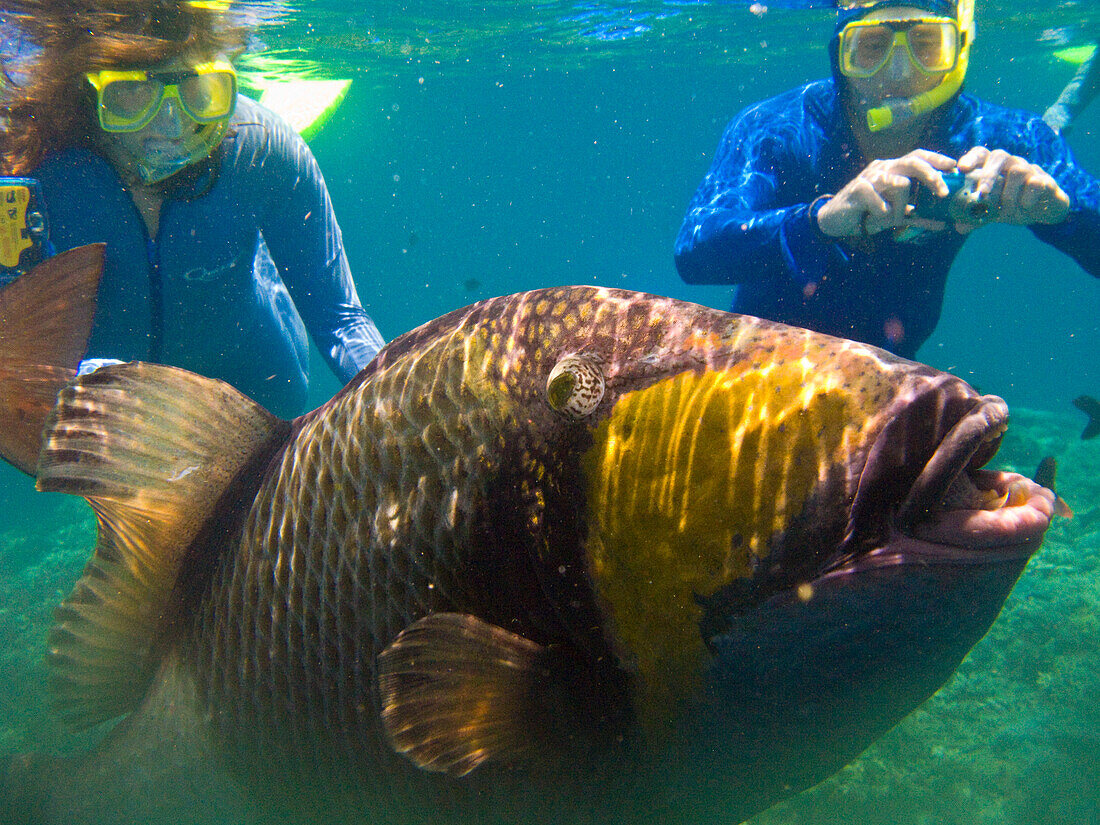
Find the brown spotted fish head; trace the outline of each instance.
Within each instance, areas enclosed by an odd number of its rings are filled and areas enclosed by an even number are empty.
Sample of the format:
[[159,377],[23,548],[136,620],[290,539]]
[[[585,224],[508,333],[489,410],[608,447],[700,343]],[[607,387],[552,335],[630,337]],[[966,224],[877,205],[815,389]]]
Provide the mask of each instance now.
[[[993,457],[1007,425],[1007,406],[953,377],[865,345],[653,296],[580,287],[541,291],[485,304],[463,319],[462,348],[477,355],[474,383],[491,387],[509,422],[500,440],[510,468],[528,468],[507,484],[527,488],[536,507],[496,509],[483,543],[497,530],[530,561],[541,604],[536,620],[521,608],[494,617],[491,627],[518,630],[514,644],[538,639],[540,653],[566,650],[588,677],[572,718],[597,719],[648,753],[672,777],[683,764],[695,776],[703,764],[742,790],[745,770],[755,770],[754,792],[773,799],[798,771],[820,778],[840,766],[939,687],[988,627],[1030,554],[1037,548],[1051,516],[1050,494],[1021,476],[982,469]],[[516,726],[514,745],[463,749],[463,736],[429,720],[452,718],[455,664],[441,652],[482,626],[477,619],[424,617],[381,653],[384,718],[394,746],[427,768],[463,773],[486,761],[518,759],[533,740],[528,727]],[[500,702],[497,710],[524,719],[521,705]],[[523,512],[523,523],[509,523],[510,512]],[[564,673],[542,660],[543,673]]]

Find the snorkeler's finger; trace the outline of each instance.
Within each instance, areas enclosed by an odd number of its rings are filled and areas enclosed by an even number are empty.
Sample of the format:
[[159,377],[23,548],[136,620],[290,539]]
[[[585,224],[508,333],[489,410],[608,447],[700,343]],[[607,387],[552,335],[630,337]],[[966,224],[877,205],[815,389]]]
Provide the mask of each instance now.
[[887,187],[883,180],[884,176],[879,170],[869,170],[855,180],[852,194],[853,200],[862,211],[872,214],[886,215],[890,210],[890,205],[882,193],[882,189]]
[[1021,188],[1018,200],[1018,207],[1023,216],[1029,216],[1042,211],[1042,201],[1048,193],[1042,180],[1030,179]]
[[[1002,175],[1004,186],[1000,202],[1003,222],[1024,224],[1033,222],[1036,218],[1034,211],[1045,193],[1051,193],[1058,186],[1042,168],[1019,157],[1011,157],[1004,165]],[[1048,190],[1048,183],[1052,186]]]
[[904,220],[908,205],[912,179],[905,175],[893,173],[882,174],[876,183],[876,190],[885,207],[881,214],[893,223],[898,223]]
[[975,167],[973,176],[976,180],[974,191],[976,197],[983,198],[991,195],[999,185],[1003,186],[1002,178],[1005,168],[1015,157],[1000,149],[988,152],[980,166]]
[[1042,200],[1044,213],[1042,217],[1044,222],[1052,224],[1062,223],[1068,216],[1070,211],[1071,203],[1069,196],[1051,176],[1049,183],[1045,184],[1045,196]]
[[[890,212],[890,205],[879,192],[881,181],[881,170],[868,168],[842,190],[846,197],[846,224],[850,224],[842,234],[852,237],[873,234],[880,231],[888,225],[886,219]],[[822,207],[823,214],[827,207]]]
[[917,160],[939,171],[950,171],[956,168],[957,163],[955,159],[947,155],[924,149],[916,149],[903,156],[900,160],[912,159]]
[[958,169],[965,174],[974,170],[983,165],[990,153],[989,149],[983,146],[975,146],[966,152],[963,156],[959,158],[957,165]]
[[834,237],[855,237],[865,231],[866,222],[871,214],[882,214],[888,211],[887,205],[879,195],[864,172],[846,184],[833,198],[826,201],[817,215],[818,226],[824,234]]
[[1031,170],[1018,165],[1006,164],[1002,174],[1004,185],[1000,198],[1000,207],[1009,219],[1019,219],[1022,208],[1021,197]]
[[1022,189],[1019,200],[1019,207],[1022,223],[1059,223],[1064,220],[1069,210],[1069,198],[1053,178],[1040,170],[1040,174],[1033,174]]
[[923,185],[939,197],[945,197],[950,194],[950,190],[944,181],[942,173],[953,169],[954,161],[950,161],[953,165],[946,170],[934,165],[924,158],[912,156],[916,153],[912,153],[899,160],[905,163],[899,166],[899,171],[904,171],[910,181]]

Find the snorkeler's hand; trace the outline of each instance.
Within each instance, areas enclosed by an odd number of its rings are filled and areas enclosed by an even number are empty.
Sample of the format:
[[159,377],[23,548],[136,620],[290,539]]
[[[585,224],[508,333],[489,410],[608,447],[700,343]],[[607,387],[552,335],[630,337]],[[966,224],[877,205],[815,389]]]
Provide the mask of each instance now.
[[900,226],[939,230],[945,226],[942,222],[910,217],[909,197],[913,182],[926,186],[939,196],[945,198],[949,193],[940,173],[953,170],[957,164],[954,159],[938,153],[917,149],[899,158],[872,161],[862,172],[822,206],[817,215],[818,226],[825,235],[838,238],[857,238]]
[[[1020,225],[1061,223],[1068,215],[1070,204],[1069,198],[1054,179],[1045,170],[1021,157],[1012,155],[1002,150],[992,150],[979,146],[968,151],[958,162],[958,169],[977,181],[974,191],[976,197],[988,199],[990,204],[990,221]],[[963,224],[956,226],[961,233],[971,230],[974,226]]]

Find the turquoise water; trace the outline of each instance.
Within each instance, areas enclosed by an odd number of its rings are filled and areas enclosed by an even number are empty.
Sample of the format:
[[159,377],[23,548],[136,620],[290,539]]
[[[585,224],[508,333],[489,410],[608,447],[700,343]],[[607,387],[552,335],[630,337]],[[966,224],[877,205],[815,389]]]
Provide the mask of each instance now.
[[[472,300],[548,284],[585,283],[631,287],[729,308],[729,289],[683,285],[672,266],[672,243],[688,201],[707,167],[726,122],[745,105],[828,72],[824,44],[834,19],[828,11],[775,11],[753,16],[745,3],[410,3],[391,11],[349,11],[350,3],[312,2],[286,26],[263,36],[272,55],[318,59],[335,75],[355,78],[348,99],[313,144],[335,202],[361,295],[387,338]],[[1062,411],[1081,392],[1099,393],[1095,354],[1100,350],[1100,285],[1071,261],[1035,240],[1026,229],[987,226],[968,243],[953,270],[940,328],[919,354],[928,363],[950,370],[1015,404]],[[1097,3],[986,2],[977,3],[978,38],[967,83],[969,90],[994,102],[1041,111],[1055,99],[1075,68],[1053,56],[1056,50],[1081,43],[1100,17]],[[1100,172],[1100,104],[1081,117],[1070,141],[1085,167]],[[625,39],[598,39],[631,27],[650,27]]]
[[[560,283],[591,283],[650,291],[727,308],[729,290],[683,285],[673,269],[671,248],[684,211],[729,118],[746,104],[828,72],[823,45],[831,29],[830,13],[777,9],[751,14],[746,3],[415,2],[391,4],[305,0],[296,8],[276,7],[279,22],[260,31],[255,49],[286,64],[317,63],[325,76],[353,79],[348,98],[312,143],[331,192],[361,297],[387,339],[458,306],[494,295]],[[1100,283],[1018,227],[986,227],[969,241],[953,270],[940,326],[919,357],[1006,398],[1015,410],[1013,428],[997,464],[1029,473],[1044,454],[1059,456],[1061,489],[1078,515],[1056,524],[991,632],[945,689],[833,780],[759,817],[755,823],[982,823],[1012,825],[1100,823],[1100,563],[1100,443],[1077,440],[1083,419],[1068,402],[1083,391],[1100,396]],[[0,466],[0,572],[4,581],[0,609],[0,754],[67,741],[44,713],[42,655],[50,610],[71,588],[93,539],[84,504],[61,496],[32,494],[27,478]],[[1100,28],[1100,4],[978,0],[979,33],[967,86],[991,101],[1040,111],[1052,102],[1075,68],[1054,55]],[[1079,119],[1070,141],[1085,167],[1100,174],[1099,101]],[[337,388],[319,359],[314,361],[318,404]]]

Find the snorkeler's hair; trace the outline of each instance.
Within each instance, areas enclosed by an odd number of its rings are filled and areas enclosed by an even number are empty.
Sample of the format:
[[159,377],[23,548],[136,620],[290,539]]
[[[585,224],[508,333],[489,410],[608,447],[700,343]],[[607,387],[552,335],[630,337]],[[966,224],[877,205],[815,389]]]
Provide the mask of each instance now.
[[101,69],[147,66],[188,54],[208,58],[219,55],[236,56],[244,49],[248,34],[243,21],[224,3],[183,0],[5,0],[0,23],[17,34],[16,54],[0,54],[0,123],[5,127],[0,147],[0,174],[24,174],[33,169],[47,152],[90,143],[96,126],[84,73]]

